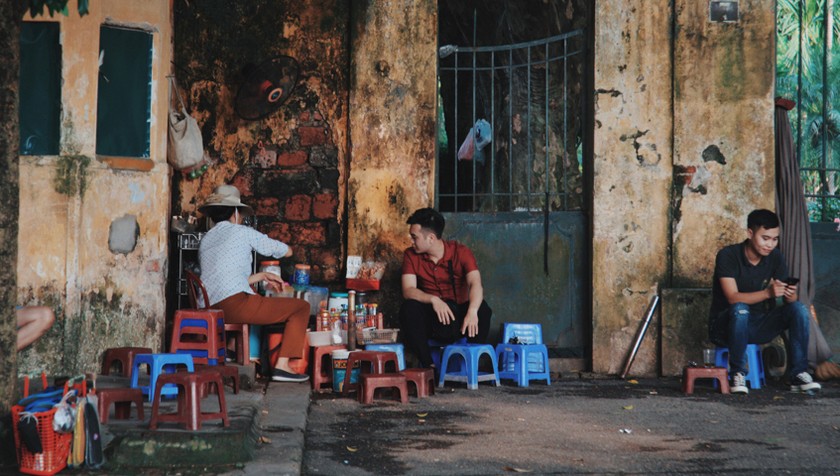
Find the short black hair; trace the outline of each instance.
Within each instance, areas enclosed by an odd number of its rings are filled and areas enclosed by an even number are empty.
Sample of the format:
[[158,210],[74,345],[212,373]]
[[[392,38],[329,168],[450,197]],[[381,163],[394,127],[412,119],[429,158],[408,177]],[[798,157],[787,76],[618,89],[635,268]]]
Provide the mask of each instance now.
[[204,209],[204,214],[210,218],[215,224],[220,222],[229,220],[233,215],[237,207],[229,206],[212,206]]
[[432,231],[440,239],[442,238],[442,234],[445,226],[445,219],[440,213],[432,208],[423,208],[415,211],[408,219],[406,223],[410,225],[418,224],[423,228]]
[[766,229],[773,229],[780,226],[780,222],[778,216],[772,211],[765,209],[758,209],[753,211],[748,215],[747,224],[748,229],[756,231],[763,227]]

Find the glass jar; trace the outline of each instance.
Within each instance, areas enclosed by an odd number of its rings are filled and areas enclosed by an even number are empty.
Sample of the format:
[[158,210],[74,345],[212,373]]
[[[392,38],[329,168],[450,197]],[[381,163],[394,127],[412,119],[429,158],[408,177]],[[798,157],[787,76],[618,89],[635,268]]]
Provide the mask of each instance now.
[[305,264],[296,264],[292,283],[296,291],[300,292],[304,291],[308,288],[310,280],[310,266]]
[[[272,261],[261,261],[260,272],[266,272],[275,274],[282,279],[281,269],[278,261],[270,260]],[[268,297],[274,296],[279,294],[279,292],[273,290],[267,286],[267,281],[263,280],[259,282],[258,290],[261,294]]]

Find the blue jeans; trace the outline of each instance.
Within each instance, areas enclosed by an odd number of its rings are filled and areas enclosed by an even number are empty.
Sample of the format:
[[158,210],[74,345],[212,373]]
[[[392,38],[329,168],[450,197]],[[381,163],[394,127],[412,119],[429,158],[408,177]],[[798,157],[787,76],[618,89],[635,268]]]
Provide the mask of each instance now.
[[730,373],[741,372],[746,374],[747,359],[745,352],[747,344],[766,344],[787,329],[789,333],[789,364],[790,375],[794,376],[806,371],[808,367],[807,352],[809,336],[809,312],[803,304],[798,302],[787,303],[764,314],[753,313],[748,305],[743,303],[735,303],[716,317],[710,326],[710,338],[714,344],[729,347]]

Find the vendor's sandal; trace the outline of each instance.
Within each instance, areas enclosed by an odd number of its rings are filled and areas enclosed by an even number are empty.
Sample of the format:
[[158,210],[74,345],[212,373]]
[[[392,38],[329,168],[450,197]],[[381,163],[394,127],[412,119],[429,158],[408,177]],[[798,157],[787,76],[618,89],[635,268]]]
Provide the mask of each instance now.
[[272,377],[270,378],[274,381],[283,382],[305,382],[309,380],[309,376],[305,374],[298,374],[274,368],[272,372]]

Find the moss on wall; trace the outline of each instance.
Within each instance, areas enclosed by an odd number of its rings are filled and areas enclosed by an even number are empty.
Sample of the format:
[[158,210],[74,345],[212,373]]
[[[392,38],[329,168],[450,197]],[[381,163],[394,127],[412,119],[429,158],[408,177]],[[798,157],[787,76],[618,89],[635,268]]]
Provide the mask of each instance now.
[[56,192],[63,195],[70,196],[78,195],[83,197],[86,186],[86,182],[87,168],[91,161],[90,157],[82,155],[72,155],[68,156],[60,156],[56,163],[54,180],[53,184]]

